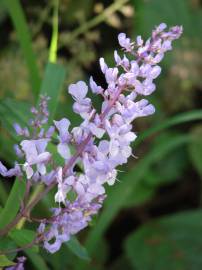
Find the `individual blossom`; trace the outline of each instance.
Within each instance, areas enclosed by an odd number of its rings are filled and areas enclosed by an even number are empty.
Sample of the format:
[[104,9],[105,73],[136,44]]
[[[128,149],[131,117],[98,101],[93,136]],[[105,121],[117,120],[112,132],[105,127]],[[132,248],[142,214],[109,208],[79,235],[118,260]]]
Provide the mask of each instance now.
[[58,153],[65,159],[67,160],[70,156],[70,150],[68,144],[70,140],[71,136],[68,131],[70,125],[70,121],[68,119],[64,118],[59,121],[54,121],[55,126],[59,133],[58,138],[60,143],[57,146]]
[[34,165],[36,165],[37,170],[35,171],[43,175],[47,174],[46,173],[46,168],[45,164],[50,160],[51,156],[51,154],[45,150],[48,143],[49,139],[40,139],[36,140],[23,140],[20,145],[21,145],[22,149],[25,154],[26,158],[26,162],[24,163],[23,168],[25,171],[28,179],[29,179],[33,176],[34,172],[33,168],[31,167]]
[[86,95],[88,91],[88,87],[85,82],[81,81],[80,81],[75,84],[71,84],[69,87],[69,93],[71,94],[75,101],[73,105],[73,111],[81,115],[84,119],[89,116],[88,115],[88,114],[91,108],[91,100],[88,98],[86,98]]

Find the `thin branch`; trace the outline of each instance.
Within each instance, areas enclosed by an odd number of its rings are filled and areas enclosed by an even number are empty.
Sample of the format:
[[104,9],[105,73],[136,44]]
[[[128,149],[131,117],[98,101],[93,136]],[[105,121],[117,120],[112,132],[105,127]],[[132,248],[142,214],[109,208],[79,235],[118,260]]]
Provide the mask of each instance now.
[[95,17],[91,20],[85,23],[84,23],[79,27],[73,31],[69,34],[69,38],[65,40],[65,43],[60,44],[58,47],[58,49],[63,48],[61,47],[65,46],[70,43],[74,40],[80,35],[84,33],[93,28],[99,24],[103,22],[107,19],[114,13],[119,10],[120,10],[121,7],[129,1],[130,0],[117,0],[102,12],[102,13]]
[[19,248],[6,250],[2,251],[0,249],[0,255],[3,255],[13,253],[22,251],[26,249],[32,248],[33,246],[37,244],[41,241],[42,241],[43,237],[43,235],[39,237],[37,237],[31,242]]

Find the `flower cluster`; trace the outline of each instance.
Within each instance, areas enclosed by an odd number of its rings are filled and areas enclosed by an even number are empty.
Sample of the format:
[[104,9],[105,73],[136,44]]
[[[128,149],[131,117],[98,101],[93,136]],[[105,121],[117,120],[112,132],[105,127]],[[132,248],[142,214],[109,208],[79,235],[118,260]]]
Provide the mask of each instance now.
[[[57,208],[52,208],[52,217],[41,222],[38,231],[39,235],[43,235],[44,246],[51,254],[58,250],[63,242],[68,241],[70,237],[86,227],[92,218],[99,210],[105,197],[105,183],[112,186],[117,179],[117,166],[124,164],[132,154],[132,149],[130,145],[137,137],[132,128],[132,123],[136,118],[150,115],[155,112],[155,108],[144,96],[150,95],[156,88],[154,81],[162,71],[158,64],[163,58],[165,52],[172,49],[172,41],[180,37],[183,27],[175,26],[165,32],[166,25],[162,22],[152,33],[151,38],[145,41],[139,35],[134,43],[123,33],[119,34],[118,41],[124,53],[121,57],[116,50],[114,54],[116,67],[108,67],[104,59],[100,57],[100,68],[105,77],[107,85],[105,89],[97,84],[91,76],[89,84],[91,91],[104,99],[99,113],[93,106],[92,100],[87,97],[88,87],[86,83],[82,81],[70,85],[68,91],[74,100],[73,111],[81,116],[82,122],[79,126],[70,128],[70,121],[64,118],[59,121],[54,121],[54,125],[47,130],[44,126],[47,122],[48,115],[47,106],[47,97],[42,97],[39,109],[32,108],[32,112],[35,117],[31,122],[31,130],[21,128],[19,125],[15,125],[16,133],[27,138],[15,147],[17,155],[25,161],[21,170],[17,163],[14,169],[7,170],[0,162],[0,173],[5,176],[21,175],[24,171],[29,181],[36,182],[42,182],[48,185],[55,182],[58,188],[54,201],[59,204]],[[63,165],[55,164],[50,152],[46,150],[53,138],[57,143],[57,151],[64,161]],[[129,60],[128,55],[131,55]]]

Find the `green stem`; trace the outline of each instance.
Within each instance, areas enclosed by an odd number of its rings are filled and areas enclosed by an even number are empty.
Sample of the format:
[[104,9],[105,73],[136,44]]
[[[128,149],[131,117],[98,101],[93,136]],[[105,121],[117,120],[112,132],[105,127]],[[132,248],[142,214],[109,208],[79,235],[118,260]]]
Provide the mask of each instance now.
[[[33,192],[28,202],[28,205],[37,198],[40,193],[43,192],[44,188],[44,186],[42,185],[38,185],[34,191]],[[24,225],[26,221],[26,218],[24,217],[22,217],[16,226],[17,229],[21,229]],[[26,214],[29,215],[29,213]]]
[[52,23],[53,29],[53,31],[51,41],[49,55],[49,61],[52,63],[56,63],[57,59],[57,51],[58,35],[58,14],[59,4],[59,0],[54,0],[54,4],[53,19]]

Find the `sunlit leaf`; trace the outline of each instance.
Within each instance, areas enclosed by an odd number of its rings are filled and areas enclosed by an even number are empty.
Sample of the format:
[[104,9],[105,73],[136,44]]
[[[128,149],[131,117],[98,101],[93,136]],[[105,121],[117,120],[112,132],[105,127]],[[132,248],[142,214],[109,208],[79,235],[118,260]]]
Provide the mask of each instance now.
[[0,267],[5,267],[15,265],[15,263],[11,261],[4,255],[0,255]]

